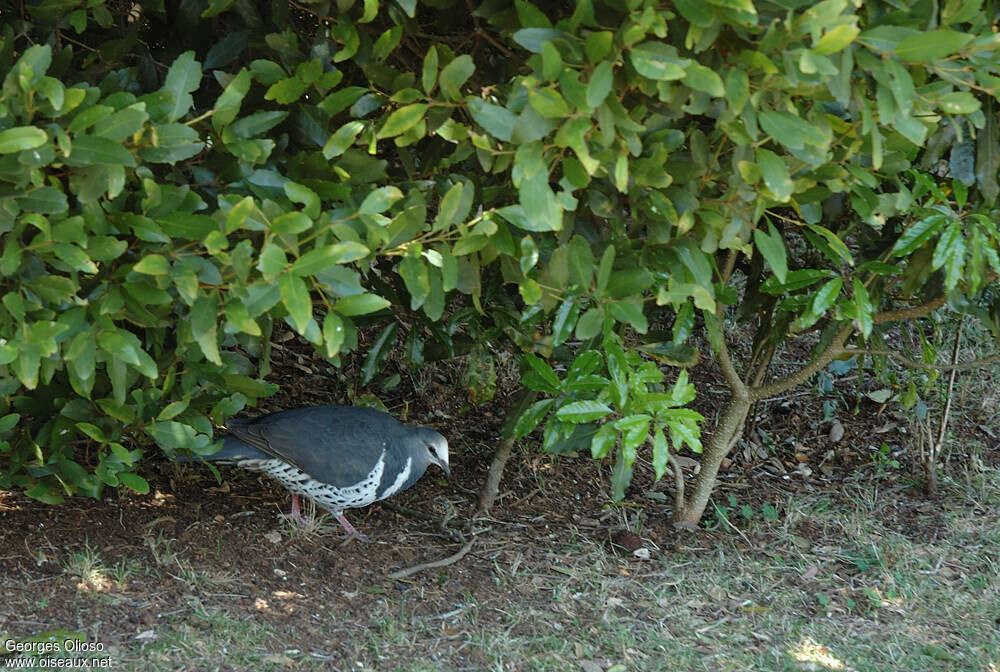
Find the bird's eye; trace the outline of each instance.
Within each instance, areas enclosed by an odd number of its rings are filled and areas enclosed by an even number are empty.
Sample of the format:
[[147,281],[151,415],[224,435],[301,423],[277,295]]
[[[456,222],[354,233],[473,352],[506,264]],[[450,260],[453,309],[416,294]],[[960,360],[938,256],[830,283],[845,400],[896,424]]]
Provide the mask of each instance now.
[[429,453],[433,455],[436,455],[434,448],[432,445],[428,445],[427,448]]

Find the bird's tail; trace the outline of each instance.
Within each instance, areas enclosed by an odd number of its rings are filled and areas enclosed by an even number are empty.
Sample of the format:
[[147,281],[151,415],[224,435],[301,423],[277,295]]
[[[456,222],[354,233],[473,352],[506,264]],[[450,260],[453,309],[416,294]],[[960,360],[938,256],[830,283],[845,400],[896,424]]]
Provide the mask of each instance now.
[[177,456],[176,461],[181,462],[208,461],[226,463],[236,462],[241,460],[268,459],[266,455],[256,448],[232,435],[226,435],[223,439],[223,444],[221,449],[211,455],[187,457]]

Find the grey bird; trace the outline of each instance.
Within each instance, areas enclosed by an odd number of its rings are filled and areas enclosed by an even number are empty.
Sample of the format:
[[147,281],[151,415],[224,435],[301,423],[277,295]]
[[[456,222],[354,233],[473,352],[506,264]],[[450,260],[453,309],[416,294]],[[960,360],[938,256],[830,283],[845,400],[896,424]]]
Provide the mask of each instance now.
[[431,464],[436,464],[450,476],[448,441],[434,429],[403,424],[388,414],[373,408],[341,406],[315,406],[282,411],[251,419],[231,418],[225,427],[229,430],[220,451],[203,459],[234,464],[242,468],[263,472],[281,482],[293,495],[291,518],[302,522],[298,499],[302,495],[329,511],[349,533],[362,540],[368,540],[344,516],[345,509],[362,507],[396,494],[414,485]]

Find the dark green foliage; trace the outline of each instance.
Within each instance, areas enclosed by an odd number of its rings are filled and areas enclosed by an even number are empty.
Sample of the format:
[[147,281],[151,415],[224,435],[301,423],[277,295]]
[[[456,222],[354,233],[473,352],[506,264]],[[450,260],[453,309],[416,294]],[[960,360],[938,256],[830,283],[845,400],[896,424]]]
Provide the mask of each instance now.
[[[267,340],[277,319],[312,343],[334,365],[358,346],[357,327],[374,326],[375,339],[362,357],[362,384],[375,380],[391,349],[400,347],[415,366],[429,357],[471,353],[469,385],[479,399],[492,394],[495,374],[486,343],[526,352],[524,385],[543,395],[515,421],[518,437],[544,423],[543,448],[560,452],[588,446],[596,457],[616,454],[614,496],[623,497],[635,458],[648,441],[658,477],[681,445],[699,450],[699,415],[683,408],[695,395],[685,376],[668,386],[655,362],[689,366],[699,354],[683,342],[702,321],[715,347],[722,342],[716,307],[740,303],[769,326],[772,343],[816,325],[854,324],[865,339],[879,328],[872,315],[899,302],[939,293],[974,298],[1000,274],[996,221],[998,37],[990,28],[996,1],[950,0],[899,9],[899,3],[684,1],[669,11],[651,0],[563,5],[483,2],[472,16],[458,0],[282,3],[226,0],[135,3],[25,0],[25,15],[2,14],[0,110],[0,431],[0,488],[16,486],[47,502],[75,492],[98,496],[103,486],[149,487],[132,470],[150,440],[170,452],[212,450],[213,425],[275,391],[263,378]],[[722,262],[728,253],[763,257],[760,283],[738,293]],[[672,339],[653,330],[665,318],[673,320]],[[955,180],[935,178],[943,161]]]

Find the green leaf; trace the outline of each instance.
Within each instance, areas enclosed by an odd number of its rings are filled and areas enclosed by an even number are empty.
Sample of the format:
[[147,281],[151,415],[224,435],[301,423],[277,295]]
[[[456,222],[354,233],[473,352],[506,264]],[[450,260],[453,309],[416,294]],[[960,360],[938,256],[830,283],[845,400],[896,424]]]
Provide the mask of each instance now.
[[247,69],[243,69],[229,82],[216,102],[212,122],[214,129],[220,130],[232,122],[238,115],[244,98],[248,92],[252,81],[251,73]]
[[434,221],[433,230],[438,231],[446,229],[457,223],[460,217],[464,217],[464,213],[459,211],[462,204],[464,192],[464,184],[458,181],[446,192],[440,203],[438,213]]
[[290,271],[293,275],[300,276],[314,275],[335,264],[343,264],[363,258],[370,254],[370,250],[359,242],[345,241],[315,249],[305,254],[292,264]]
[[163,89],[174,97],[166,115],[166,121],[176,121],[186,114],[193,104],[193,99],[190,94],[198,88],[201,80],[202,72],[201,65],[195,59],[195,52],[189,50],[177,57],[167,72]]
[[898,43],[895,47],[894,52],[902,61],[914,63],[926,63],[944,58],[952,54],[973,40],[973,35],[945,29],[939,29],[910,36]]
[[398,273],[403,279],[407,290],[410,294],[410,310],[417,310],[425,303],[430,291],[430,281],[427,267],[418,254],[407,254],[400,263],[398,267]]
[[437,79],[438,63],[438,53],[436,47],[432,45],[428,50],[424,58],[422,66],[421,84],[423,89],[426,94],[430,95],[435,85]]
[[565,39],[569,37],[565,32],[551,28],[533,27],[529,27],[516,31],[512,37],[514,41],[527,50],[533,53],[541,53],[544,43],[554,40],[561,39]]
[[593,108],[599,107],[604,101],[611,91],[614,77],[612,64],[606,61],[601,61],[591,74],[590,79],[587,85],[586,96],[587,105]]
[[337,356],[344,341],[345,337],[345,332],[342,318],[336,312],[329,312],[324,317],[322,331],[327,357],[332,359]]
[[580,309],[579,305],[574,298],[565,300],[557,311],[554,319],[552,328],[553,340],[553,345],[558,346],[567,340],[572,333],[577,321]]
[[371,382],[379,371],[386,358],[393,347],[398,329],[398,322],[393,321],[385,326],[368,351],[361,367],[361,384],[366,385]]
[[849,249],[845,243],[834,233],[828,229],[819,225],[807,223],[807,228],[824,238],[829,246],[840,259],[853,266],[854,261]]
[[769,223],[770,233],[765,232],[759,228],[754,230],[754,242],[768,263],[781,284],[785,282],[788,270],[786,249],[782,237],[773,225]]
[[33,126],[22,126],[10,128],[0,132],[0,154],[7,154],[35,148],[39,147],[46,143],[48,137],[45,131]]
[[6,433],[12,430],[18,423],[21,417],[19,413],[11,413],[3,416],[0,420],[0,434]]
[[411,128],[424,118],[429,105],[422,103],[416,103],[399,108],[391,114],[377,134],[378,139],[393,137],[402,134]]
[[355,104],[368,91],[366,88],[354,86],[355,87],[345,87],[334,92],[327,96],[318,106],[323,112],[332,116]]
[[578,424],[590,422],[601,419],[612,412],[611,408],[605,404],[597,401],[588,400],[586,401],[578,401],[569,403],[559,408],[555,415],[560,421]]
[[846,24],[839,24],[828,30],[814,45],[813,50],[816,54],[827,55],[835,53],[842,50],[852,43],[858,35],[860,31],[858,27]]
[[381,187],[370,192],[363,201],[358,212],[363,215],[372,215],[381,213],[388,209],[397,201],[403,198],[403,194],[397,187],[391,186]]
[[399,44],[403,34],[403,27],[398,25],[383,32],[376,41],[372,48],[372,53],[377,61],[384,61],[388,55],[392,53]]
[[504,107],[486,102],[478,98],[470,96],[466,100],[469,111],[475,121],[487,132],[496,138],[505,142],[510,140],[517,118],[511,111]]
[[139,273],[150,275],[166,275],[170,273],[170,264],[164,256],[157,254],[148,254],[133,266],[133,270]]
[[281,80],[270,86],[264,97],[267,100],[272,100],[280,104],[285,105],[295,102],[305,93],[309,86],[307,83],[296,77],[289,77]]
[[233,374],[224,374],[223,378],[225,383],[225,388],[230,392],[243,394],[248,397],[254,399],[271,396],[277,392],[279,388],[277,385],[261,380],[256,380],[243,375]]
[[79,167],[95,165],[117,165],[131,167],[136,165],[134,157],[131,152],[119,144],[107,139],[89,135],[81,135],[72,140],[72,153],[65,158],[65,163],[70,166]]
[[262,332],[257,322],[250,316],[246,306],[242,303],[235,301],[229,301],[225,308],[225,315],[228,322],[238,330],[253,336],[260,336]]
[[176,421],[171,420],[154,422],[146,426],[145,431],[160,447],[170,450],[181,449],[191,450],[199,445],[197,430],[193,426]]
[[784,161],[779,156],[767,149],[759,148],[756,151],[756,159],[766,186],[778,202],[787,202],[795,189]]
[[868,292],[863,283],[859,279],[855,278],[853,284],[855,303],[857,310],[857,323],[864,338],[867,339],[871,333],[873,326],[873,316],[874,310]]
[[221,13],[227,11],[234,4],[235,0],[209,0],[208,7],[201,13],[201,18],[208,18],[216,16]]
[[150,484],[142,477],[134,473],[122,471],[115,474],[120,483],[131,490],[140,494],[148,494],[150,490]]
[[654,279],[650,271],[645,268],[630,268],[612,272],[605,283],[604,295],[616,298],[625,298],[637,295],[650,288],[654,284]]
[[980,101],[971,93],[967,92],[955,92],[942,95],[937,101],[939,107],[947,114],[970,114],[980,109],[981,105]]
[[819,129],[797,116],[787,112],[776,112],[764,110],[757,113],[762,129],[776,140],[790,149],[801,150],[808,144],[817,147],[823,147],[826,142],[825,136]]
[[552,368],[543,360],[536,355],[527,352],[522,358],[529,368],[525,373],[522,381],[527,388],[542,392],[553,393],[558,393],[561,385],[558,377]]
[[819,316],[823,315],[829,308],[833,306],[841,291],[843,282],[839,277],[830,280],[821,287],[817,292],[813,300],[811,307],[811,311],[814,315]]
[[892,254],[896,257],[908,256],[920,247],[944,225],[946,218],[943,214],[932,214],[909,227],[900,237],[892,248]]
[[347,317],[367,314],[379,311],[390,306],[391,302],[379,296],[367,293],[341,297],[333,307],[340,314]]
[[461,87],[469,78],[475,70],[474,62],[470,56],[464,54],[455,58],[442,69],[438,81],[442,92],[449,100],[460,100],[462,96]]
[[654,431],[653,442],[652,459],[655,481],[659,481],[664,475],[669,464],[669,447],[662,426],[658,425]]
[[[556,89],[549,88],[531,90],[528,96],[530,105],[542,116],[546,118],[563,118],[569,115],[570,110],[566,102]],[[511,117],[505,117],[504,122],[505,124],[514,117],[512,113],[508,113]],[[507,108],[499,108],[505,112]],[[517,123],[515,118],[512,123]]]
[[56,243],[52,248],[56,257],[74,269],[89,274],[94,274],[98,272],[98,268],[82,249],[76,246],[68,243]]
[[696,63],[693,63],[687,66],[683,80],[684,84],[696,90],[704,92],[714,97],[725,97],[725,88],[721,78],[714,70]]
[[750,96],[750,86],[749,77],[746,71],[741,69],[733,68],[726,73],[725,89],[726,87],[726,97],[734,114],[740,114],[743,110]]
[[556,400],[554,399],[544,399],[534,403],[523,411],[517,419],[514,428],[513,439],[520,439],[531,433],[540,423]]
[[123,142],[142,128],[149,117],[145,109],[145,105],[140,103],[120,110],[99,120],[92,129],[93,134],[119,143]]
[[270,229],[273,233],[281,235],[302,233],[313,228],[313,220],[303,212],[297,211],[292,211],[280,215],[272,221]]
[[192,335],[206,358],[214,364],[221,365],[222,361],[219,351],[217,333],[218,299],[214,291],[211,295],[200,295],[191,307],[189,318]]
[[257,267],[263,276],[265,280],[270,281],[282,273],[287,263],[287,259],[283,250],[273,243],[267,242],[261,250]]
[[618,432],[612,423],[607,423],[600,427],[591,440],[591,454],[594,459],[602,459],[606,457],[615,446],[616,441],[618,437]]
[[65,193],[58,188],[45,186],[31,190],[25,195],[17,199],[18,204],[23,211],[47,214],[58,214],[66,212],[69,207],[68,201]]
[[622,432],[622,447],[628,452],[629,466],[634,462],[636,450],[648,437],[649,426],[651,421],[651,416],[647,414],[633,414],[625,417],[621,418],[613,423],[616,428]]
[[289,312],[293,325],[298,333],[304,334],[312,318],[312,303],[308,288],[303,278],[290,274],[284,274],[279,279],[279,289],[283,303]]
[[575,337],[581,340],[587,340],[600,334],[603,326],[604,316],[599,308],[594,307],[585,311],[576,324]]
[[155,163],[168,163],[173,164],[192,157],[201,152],[205,146],[198,138],[197,131],[183,124],[172,123],[170,124],[162,124],[154,127],[157,139],[157,145],[140,148],[139,155],[145,161]]
[[587,34],[584,48],[587,58],[590,63],[598,63],[606,58],[611,52],[615,35],[610,31],[592,31]]
[[678,57],[676,48],[661,42],[643,42],[633,47],[629,53],[629,58],[636,71],[641,75],[650,79],[665,81],[683,79],[687,74],[684,65],[690,61]]
[[331,159],[341,155],[353,144],[358,136],[365,129],[365,123],[360,121],[351,121],[341,127],[333,134],[332,134],[322,150],[324,158]]
[[221,68],[228,65],[237,59],[245,50],[247,45],[248,31],[244,30],[237,30],[228,33],[208,50],[203,65],[206,70]]

